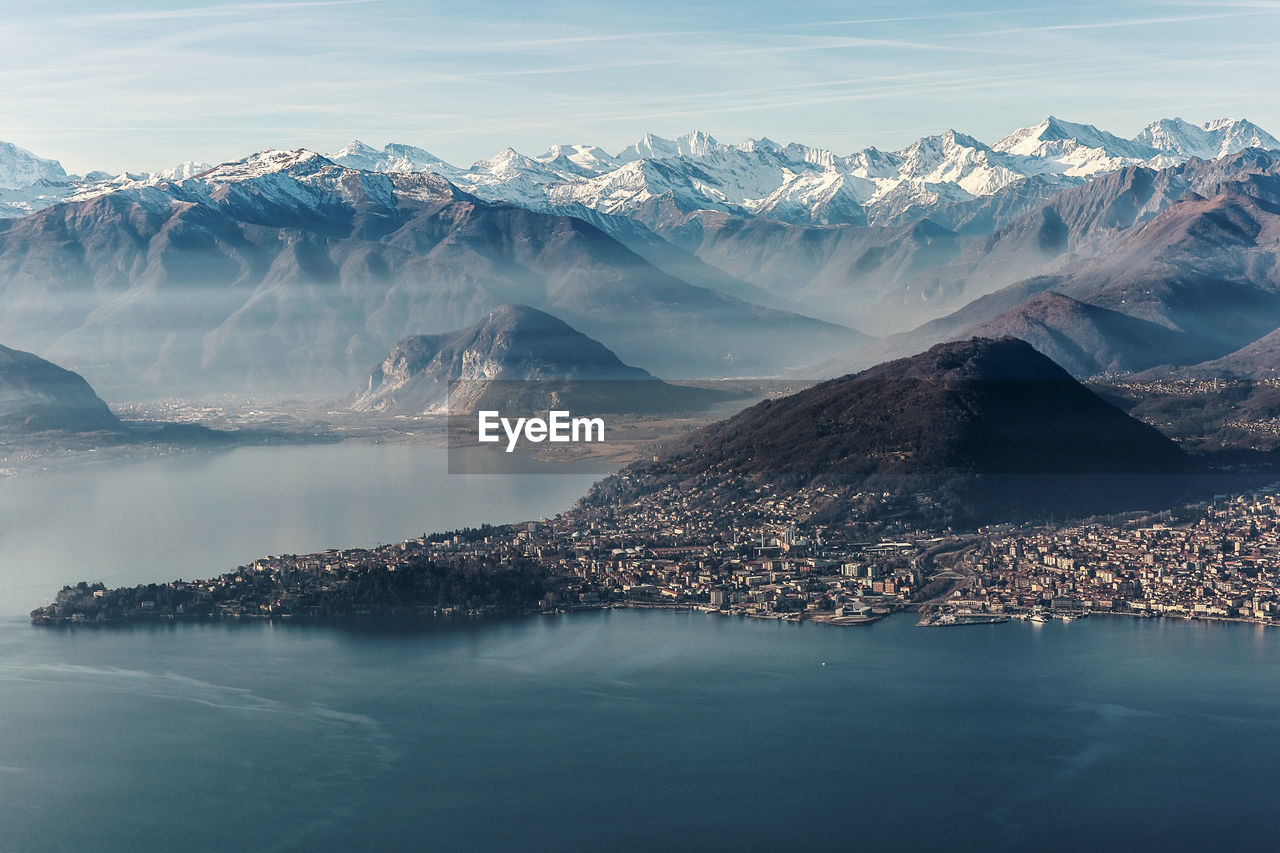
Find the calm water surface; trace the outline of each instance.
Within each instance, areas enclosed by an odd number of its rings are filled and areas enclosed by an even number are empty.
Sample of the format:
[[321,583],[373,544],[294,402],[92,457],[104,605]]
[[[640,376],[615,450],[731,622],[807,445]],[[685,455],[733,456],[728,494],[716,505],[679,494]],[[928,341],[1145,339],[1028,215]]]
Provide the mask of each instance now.
[[309,553],[332,547],[366,547],[464,526],[539,518],[567,509],[597,478],[589,475],[448,475],[446,450],[428,445],[347,445],[242,448],[223,453],[193,454],[113,467],[84,468],[37,477],[0,480],[0,614],[23,613],[48,602],[64,583],[101,580],[110,586],[216,576],[269,553]]
[[1270,850],[1280,823],[1276,817],[1280,643],[1259,628],[1099,618],[1066,624],[916,630],[910,617],[895,617],[868,628],[841,629],[658,611],[620,611],[523,620],[405,635],[262,624],[53,631],[6,623],[0,633],[0,825],[5,849],[351,850],[356,849],[789,849],[806,846],[984,849],[1227,849],[1249,843]]
[[[370,502],[357,522],[317,506],[329,529],[287,502],[286,472],[230,454],[204,474],[183,475],[190,493],[158,473],[134,470],[64,509],[88,529],[79,542],[50,541],[47,555],[31,542],[59,526],[32,509],[22,530],[6,513],[22,503],[4,486],[6,613],[0,620],[0,850],[506,850],[901,849],[1272,849],[1280,824],[1275,804],[1280,793],[1280,633],[1247,626],[1096,617],[1072,623],[916,630],[909,615],[848,629],[657,611],[621,611],[472,624],[410,634],[257,623],[48,630],[27,625],[17,606],[80,574],[60,562],[71,553],[132,580],[147,571],[169,578],[171,569],[130,569],[140,553],[179,552],[181,565],[222,567],[264,552],[378,541],[422,532],[424,507],[465,513],[464,500],[486,501],[513,518],[529,515],[499,495],[496,478],[438,479],[436,495],[480,489],[398,515],[356,472],[369,470],[395,481],[406,466],[437,464],[389,454],[333,458],[352,478],[352,495]],[[257,469],[263,491],[201,488]],[[312,497],[333,486],[322,456],[306,463]],[[523,501],[547,501],[557,478],[533,477]],[[419,500],[419,484],[406,477],[398,499]],[[209,531],[189,520],[195,507],[207,511]],[[16,542],[25,567],[14,568],[7,551]],[[46,574],[37,592],[23,586]]]

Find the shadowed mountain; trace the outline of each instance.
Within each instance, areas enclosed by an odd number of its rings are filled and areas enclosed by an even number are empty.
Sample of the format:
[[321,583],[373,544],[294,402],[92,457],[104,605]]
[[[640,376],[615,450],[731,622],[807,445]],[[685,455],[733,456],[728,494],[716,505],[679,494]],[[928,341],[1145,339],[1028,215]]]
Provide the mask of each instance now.
[[23,432],[54,430],[81,432],[122,429],[122,424],[81,376],[29,353],[0,346],[0,430]]
[[1172,352],[1193,354],[1198,342],[1189,336],[1159,324],[1096,306],[1050,291],[1041,294],[1015,309],[969,329],[966,333],[981,337],[1014,337],[1026,341],[1076,377],[1087,377],[1105,373],[1121,373],[1139,371],[1164,362]]
[[397,415],[469,411],[479,408],[542,410],[559,407],[598,413],[672,411],[707,405],[727,398],[723,393],[663,383],[643,369],[628,366],[602,344],[582,334],[555,317],[527,306],[504,304],[475,326],[446,334],[413,336],[403,339],[372,373],[365,387],[352,396],[352,410]]
[[896,226],[864,226],[815,227],[783,223],[762,218],[749,219],[705,211],[689,217],[668,235],[670,240],[695,252],[701,260],[769,293],[777,303],[846,323],[856,318],[866,320],[875,307],[907,281],[947,263],[958,254],[964,242],[951,231],[925,220]]
[[[1280,377],[1280,329],[1276,329],[1241,349],[1219,358],[1205,361],[1176,370],[1176,375],[1208,379],[1220,378],[1231,379],[1274,380]],[[1155,378],[1167,375],[1169,369],[1161,368],[1141,375]]]
[[1175,478],[1194,469],[1187,456],[1164,436],[1093,394],[1062,369],[1022,340],[976,338],[936,346],[925,353],[827,382],[785,398],[764,402],[692,435],[659,462],[634,466],[596,490],[596,498],[611,496],[625,500],[672,483],[686,483],[681,489],[716,488],[715,482],[739,476],[780,491],[818,484],[851,491],[921,492],[942,504],[948,517],[971,520],[1041,512],[1088,513],[1169,499]]

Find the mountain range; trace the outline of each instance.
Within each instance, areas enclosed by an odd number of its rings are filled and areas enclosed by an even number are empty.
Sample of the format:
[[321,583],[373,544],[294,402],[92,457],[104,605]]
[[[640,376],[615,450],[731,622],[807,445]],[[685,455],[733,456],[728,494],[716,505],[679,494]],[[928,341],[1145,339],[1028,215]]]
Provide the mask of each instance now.
[[1061,188],[1131,164],[1160,168],[1194,157],[1211,159],[1249,147],[1280,148],[1280,141],[1246,120],[1221,119],[1196,126],[1177,118],[1157,120],[1132,139],[1123,139],[1092,126],[1049,117],[1034,126],[1020,129],[990,145],[955,130],[920,139],[897,152],[868,148],[847,155],[796,143],[780,144],[766,138],[725,145],[701,130],[670,140],[650,134],[614,155],[591,145],[559,145],[531,158],[509,148],[467,168],[455,167],[421,149],[393,143],[380,150],[356,141],[328,156],[334,161],[360,169],[392,172],[431,171],[482,198],[509,201],[531,209],[563,211],[579,207],[638,220],[660,232],[688,214],[707,210],[801,224],[892,224],[919,217],[918,211],[947,203],[972,201],[1034,176]]
[[94,374],[95,384],[139,382],[174,389],[202,387],[345,391],[404,336],[453,330],[476,322],[499,304],[518,302],[551,311],[632,362],[675,376],[760,374],[799,362],[800,352],[838,352],[868,338],[846,327],[755,305],[671,276],[584,220],[482,201],[431,173],[387,174],[350,170],[309,151],[267,151],[184,180],[134,186],[0,223],[0,332]]
[[[728,145],[699,130],[672,140],[649,134],[615,154],[589,144],[554,145],[544,153],[529,157],[510,148],[468,167],[458,167],[412,144],[390,143],[378,150],[357,140],[325,156],[333,162],[358,170],[392,173],[432,172],[483,200],[510,202],[535,211],[571,213],[580,209],[634,219],[659,232],[675,227],[691,212],[712,211],[798,224],[898,224],[923,218],[968,219],[954,209],[1030,179],[1039,186],[1057,190],[1133,164],[1159,169],[1194,157],[1211,160],[1249,147],[1280,148],[1280,141],[1246,119],[1219,119],[1196,125],[1175,117],[1154,121],[1130,140],[1094,127],[1051,116],[989,144],[955,130],[922,138],[895,152],[868,147],[846,155],[799,143],[780,144],[764,137]],[[0,147],[0,215],[19,216],[60,201],[81,200],[123,188],[186,179],[210,166],[194,162],[146,173],[68,175],[58,163],[4,142]]]
[[1264,341],[1280,326],[1280,274],[1275,263],[1280,247],[1280,153],[1252,149],[1210,161],[1195,160],[1161,170],[1131,167],[1067,191],[975,244],[934,275],[956,294],[948,299],[958,309],[904,333],[892,336],[818,369],[817,373],[838,374],[917,352],[937,342],[979,335],[1014,335],[1028,341],[1078,376],[1163,370],[1199,373],[1263,368]]
[[[1252,147],[1280,149],[1280,141],[1247,120],[1221,119],[1196,125],[1177,118],[1154,121],[1131,140],[1053,116],[989,144],[955,131],[921,139],[896,152],[868,148],[846,156],[808,146],[755,139],[729,146],[699,131],[671,140],[649,135],[614,155],[589,145],[560,145],[532,158],[510,149],[466,168],[455,167],[421,149],[395,143],[381,150],[355,142],[329,155],[335,162],[377,171],[431,170],[477,196],[588,219],[657,265],[684,276],[689,268],[673,268],[663,252],[673,245],[732,278],[731,282],[703,279],[695,281],[757,303],[819,317],[856,328],[901,332],[957,309],[967,301],[1026,276],[1022,257],[992,258],[960,288],[950,287],[955,269],[982,251],[980,240],[1070,188],[1133,167],[1159,171],[1193,158],[1214,159]],[[972,281],[994,270],[992,284],[976,290]]]
[[835,375],[969,335],[1022,336],[1080,376],[1213,363],[1280,327],[1271,268],[1276,204],[1277,140],[1246,120],[1156,121],[1132,139],[1051,117],[988,145],[954,130],[888,153],[870,148],[849,155],[762,139],[727,146],[700,132],[669,140],[650,135],[614,154],[588,145],[562,145],[530,158],[510,150],[462,169],[405,143],[374,149],[355,142],[332,154],[269,150],[213,167],[191,164],[144,175],[67,175],[59,164],[12,146],[0,147],[0,199],[16,217],[0,221],[0,336],[77,368],[99,385],[176,391],[273,389],[308,392],[347,390],[407,336],[444,334],[479,323],[497,306],[513,302],[551,313],[631,363],[667,376]]

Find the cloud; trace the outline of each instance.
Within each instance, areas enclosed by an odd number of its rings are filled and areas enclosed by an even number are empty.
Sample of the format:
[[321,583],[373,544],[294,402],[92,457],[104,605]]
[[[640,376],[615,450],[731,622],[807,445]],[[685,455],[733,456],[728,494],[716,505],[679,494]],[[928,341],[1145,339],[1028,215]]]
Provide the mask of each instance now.
[[384,0],[296,0],[292,2],[284,0],[280,2],[256,2],[198,6],[164,9],[112,12],[85,15],[80,17],[81,23],[92,25],[111,23],[134,23],[150,21],[160,21],[167,22],[228,17],[250,18],[270,13],[302,11],[328,7],[363,6],[384,2]]
[[1169,16],[1156,16],[1115,20],[1083,21],[1053,24],[1039,24],[982,31],[951,34],[943,37],[947,38],[968,39],[1041,32],[1096,30],[1149,27],[1170,24],[1191,23],[1254,16],[1268,13],[1264,11],[1249,11],[1245,12],[1226,12],[1195,15]]
[[190,159],[227,160],[264,146],[334,148],[354,136],[413,142],[457,162],[469,162],[507,145],[538,150],[567,139],[621,147],[647,130],[664,131],[694,124],[792,140],[812,131],[853,151],[870,139],[894,139],[895,129],[944,126],[1012,129],[1049,112],[1067,112],[1091,122],[1094,115],[1146,115],[1150,103],[1203,103],[1229,91],[1262,126],[1280,127],[1280,102],[1268,91],[1280,68],[1273,44],[1241,45],[1238,22],[1265,19],[1278,5],[1244,0],[1212,9],[1122,1],[1088,6],[1003,5],[952,10],[915,0],[901,0],[883,16],[812,15],[776,4],[651,0],[644,15],[614,6],[583,7],[560,0],[529,6],[499,3],[439,6],[401,0],[285,0],[114,11],[80,0],[80,15],[33,5],[9,18],[0,34],[0,60],[12,85],[0,92],[0,135],[81,172],[90,168],[147,170]]

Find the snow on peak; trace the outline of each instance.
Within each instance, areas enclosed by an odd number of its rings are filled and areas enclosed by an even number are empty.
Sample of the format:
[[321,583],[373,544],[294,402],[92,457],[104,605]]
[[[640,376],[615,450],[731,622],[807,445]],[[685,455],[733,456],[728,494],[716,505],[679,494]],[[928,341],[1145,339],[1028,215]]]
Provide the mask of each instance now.
[[1280,149],[1280,140],[1248,121],[1241,119],[1221,119],[1205,123],[1203,126],[1206,131],[1219,137],[1221,142],[1214,156],[1219,157],[1247,148]]
[[583,176],[596,176],[615,169],[622,164],[605,150],[595,146],[576,144],[553,145],[548,151],[532,159],[556,170]]
[[1058,175],[1076,178],[1085,178],[1133,165],[1145,165],[1160,168],[1175,162],[1141,137],[1131,140],[1123,139],[1092,125],[1075,123],[1050,116],[1037,125],[1020,129],[998,141],[990,148],[997,152],[1030,159],[1028,174]]
[[364,143],[359,140],[354,140],[340,150],[328,156],[332,159],[342,157],[376,157],[380,152],[375,148]]
[[68,180],[68,176],[58,161],[39,157],[28,150],[7,142],[0,142],[0,188],[15,189],[26,187],[43,181],[52,182],[64,182]]
[[358,140],[354,140],[345,147],[328,155],[327,159],[342,166],[363,171],[401,173],[428,171],[446,175],[456,171],[454,167],[424,149],[401,143],[389,143],[379,150]]
[[1146,159],[1153,155],[1152,149],[1140,140],[1126,140],[1091,125],[1066,121],[1050,115],[1036,126],[1020,129],[1000,140],[992,146],[994,150],[1023,156],[1050,157],[1083,148],[1094,150],[1109,158]]
[[642,159],[661,159],[678,155],[676,144],[672,141],[650,133],[646,133],[639,141],[619,152],[616,158],[619,162],[624,163]]
[[648,132],[636,143],[624,149],[617,156],[617,160],[624,163],[639,159],[698,158],[704,157],[722,148],[712,136],[704,131],[695,130],[681,136],[674,140],[669,140]]
[[749,138],[742,143],[735,147],[739,150],[745,152],[763,152],[780,153],[784,151],[784,147],[766,137],[762,137],[758,139]]
[[200,177],[203,182],[212,185],[238,182],[278,172],[288,172],[294,175],[312,173],[326,166],[334,165],[331,161],[316,152],[305,149],[287,150],[267,149],[239,160],[220,164],[202,173]]
[[[483,200],[509,202],[536,210],[571,212],[586,209],[647,220],[670,211],[718,210],[744,216],[759,215],[800,223],[879,222],[903,218],[931,204],[982,198],[1029,177],[1063,187],[1131,165],[1161,168],[1193,157],[1217,158],[1248,147],[1280,148],[1280,141],[1244,119],[1217,119],[1198,125],[1176,118],[1155,121],[1133,139],[1123,139],[1093,126],[1050,116],[988,145],[955,129],[922,138],[895,152],[870,147],[840,157],[828,149],[758,138],[724,145],[703,130],[668,139],[649,133],[616,155],[589,144],[560,144],[533,158],[508,148],[467,168],[456,167],[415,146],[393,142],[379,149],[356,140],[326,157],[309,150],[263,152],[209,169],[202,164],[185,164],[166,171],[138,175],[67,177],[55,162],[41,160],[14,146],[0,143],[0,216],[19,216],[63,200],[74,200],[132,187],[177,183],[201,195],[216,187],[282,173],[317,192],[412,193],[415,198],[450,196],[458,187]],[[289,182],[265,182],[260,192],[285,192]],[[17,190],[3,189],[3,183],[34,178]]]
[[207,171],[213,167],[209,164],[197,161],[186,161],[171,168],[150,174],[148,178],[158,181],[182,181]]
[[678,154],[683,157],[695,158],[705,156],[720,147],[716,140],[704,131],[694,131],[680,137],[675,141]]
[[1280,148],[1280,141],[1247,120],[1227,118],[1212,120],[1199,125],[1195,125],[1180,118],[1158,120],[1149,125],[1138,135],[1138,139],[1156,149],[1179,158],[1197,157],[1203,159],[1214,159],[1246,148],[1255,147],[1274,149]]

